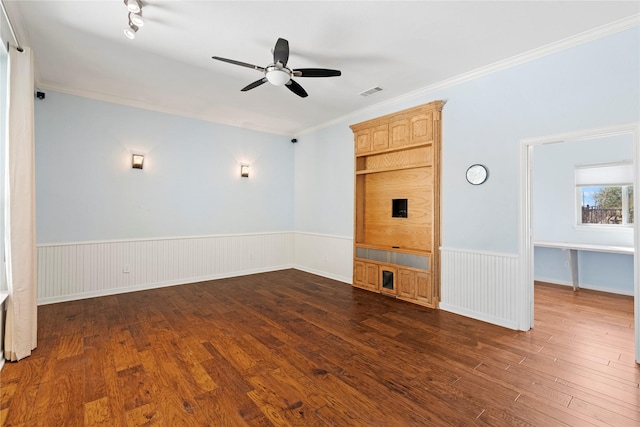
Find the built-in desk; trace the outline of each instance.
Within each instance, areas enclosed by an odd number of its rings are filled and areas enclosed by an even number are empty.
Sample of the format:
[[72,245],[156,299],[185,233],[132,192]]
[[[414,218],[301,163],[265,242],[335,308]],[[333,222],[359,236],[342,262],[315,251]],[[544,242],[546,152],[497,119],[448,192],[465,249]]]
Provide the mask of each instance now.
[[578,257],[578,251],[604,252],[611,253],[627,254],[634,255],[634,247],[591,244],[565,242],[539,241],[534,241],[534,246],[540,247],[555,248],[566,250],[568,250],[570,267],[571,271],[572,283],[574,291],[579,290]]

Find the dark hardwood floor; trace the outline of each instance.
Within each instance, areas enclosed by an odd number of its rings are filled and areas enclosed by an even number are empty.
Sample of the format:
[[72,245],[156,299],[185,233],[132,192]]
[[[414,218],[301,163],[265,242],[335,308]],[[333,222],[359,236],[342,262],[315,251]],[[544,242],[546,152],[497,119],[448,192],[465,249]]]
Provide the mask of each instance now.
[[39,307],[39,346],[29,358],[5,365],[0,375],[0,424],[4,426],[113,426],[135,425],[188,426],[284,425],[387,426],[491,425],[578,426],[602,425],[633,426],[640,425],[640,368],[634,363],[633,298],[541,284],[536,285],[536,327],[528,332],[516,332],[445,312],[433,310],[353,288],[348,285],[295,270],[283,271],[43,306]]

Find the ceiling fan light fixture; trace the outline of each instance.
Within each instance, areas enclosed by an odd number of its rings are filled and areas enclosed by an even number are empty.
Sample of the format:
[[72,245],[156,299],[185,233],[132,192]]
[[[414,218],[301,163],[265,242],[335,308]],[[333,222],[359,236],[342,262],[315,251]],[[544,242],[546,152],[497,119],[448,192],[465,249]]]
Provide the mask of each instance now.
[[130,22],[137,26],[139,28],[144,26],[144,21],[141,15],[141,12],[137,13],[133,13],[129,12],[129,18]]
[[288,69],[284,68],[280,68],[275,66],[271,66],[266,69],[265,75],[268,81],[272,84],[276,86],[282,86],[289,82],[291,75]]
[[132,40],[134,39],[138,30],[138,26],[134,25],[136,24],[131,23],[129,27],[124,30],[124,33],[126,37]]
[[141,5],[138,0],[125,0],[125,4],[126,4],[128,10],[133,13],[137,13],[141,11]]

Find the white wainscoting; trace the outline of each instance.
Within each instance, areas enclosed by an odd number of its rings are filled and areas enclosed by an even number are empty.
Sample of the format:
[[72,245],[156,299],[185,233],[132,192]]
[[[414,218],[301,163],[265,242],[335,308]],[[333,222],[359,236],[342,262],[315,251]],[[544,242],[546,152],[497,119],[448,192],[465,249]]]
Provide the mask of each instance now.
[[294,255],[294,260],[295,268],[325,277],[351,284],[353,273],[353,241],[352,237],[346,237],[314,233],[302,232],[296,232],[294,246],[295,250]]
[[284,269],[294,267],[294,232],[281,232],[130,240],[45,244],[37,245],[38,265],[38,304],[44,304],[167,286]]
[[513,329],[518,329],[519,309],[526,299],[522,294],[522,286],[518,286],[519,274],[519,262],[518,255],[487,252],[450,248],[441,248],[441,281],[442,295],[440,308],[444,310]]

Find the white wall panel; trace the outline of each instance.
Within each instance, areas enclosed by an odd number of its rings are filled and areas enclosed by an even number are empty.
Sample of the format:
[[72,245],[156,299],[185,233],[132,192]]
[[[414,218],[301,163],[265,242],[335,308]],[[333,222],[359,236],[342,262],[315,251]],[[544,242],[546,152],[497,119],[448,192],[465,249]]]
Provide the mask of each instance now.
[[295,245],[294,261],[296,268],[336,280],[351,284],[352,280],[353,264],[353,239],[349,237],[344,237],[313,233],[295,232]]
[[38,245],[38,303],[44,304],[150,288],[180,284],[289,268],[293,267],[294,232],[274,232],[268,233],[133,240],[47,244]]
[[441,248],[441,277],[442,299],[440,305],[441,309],[514,329],[518,328],[518,308],[525,297],[518,288],[518,259],[517,255],[448,248]]

